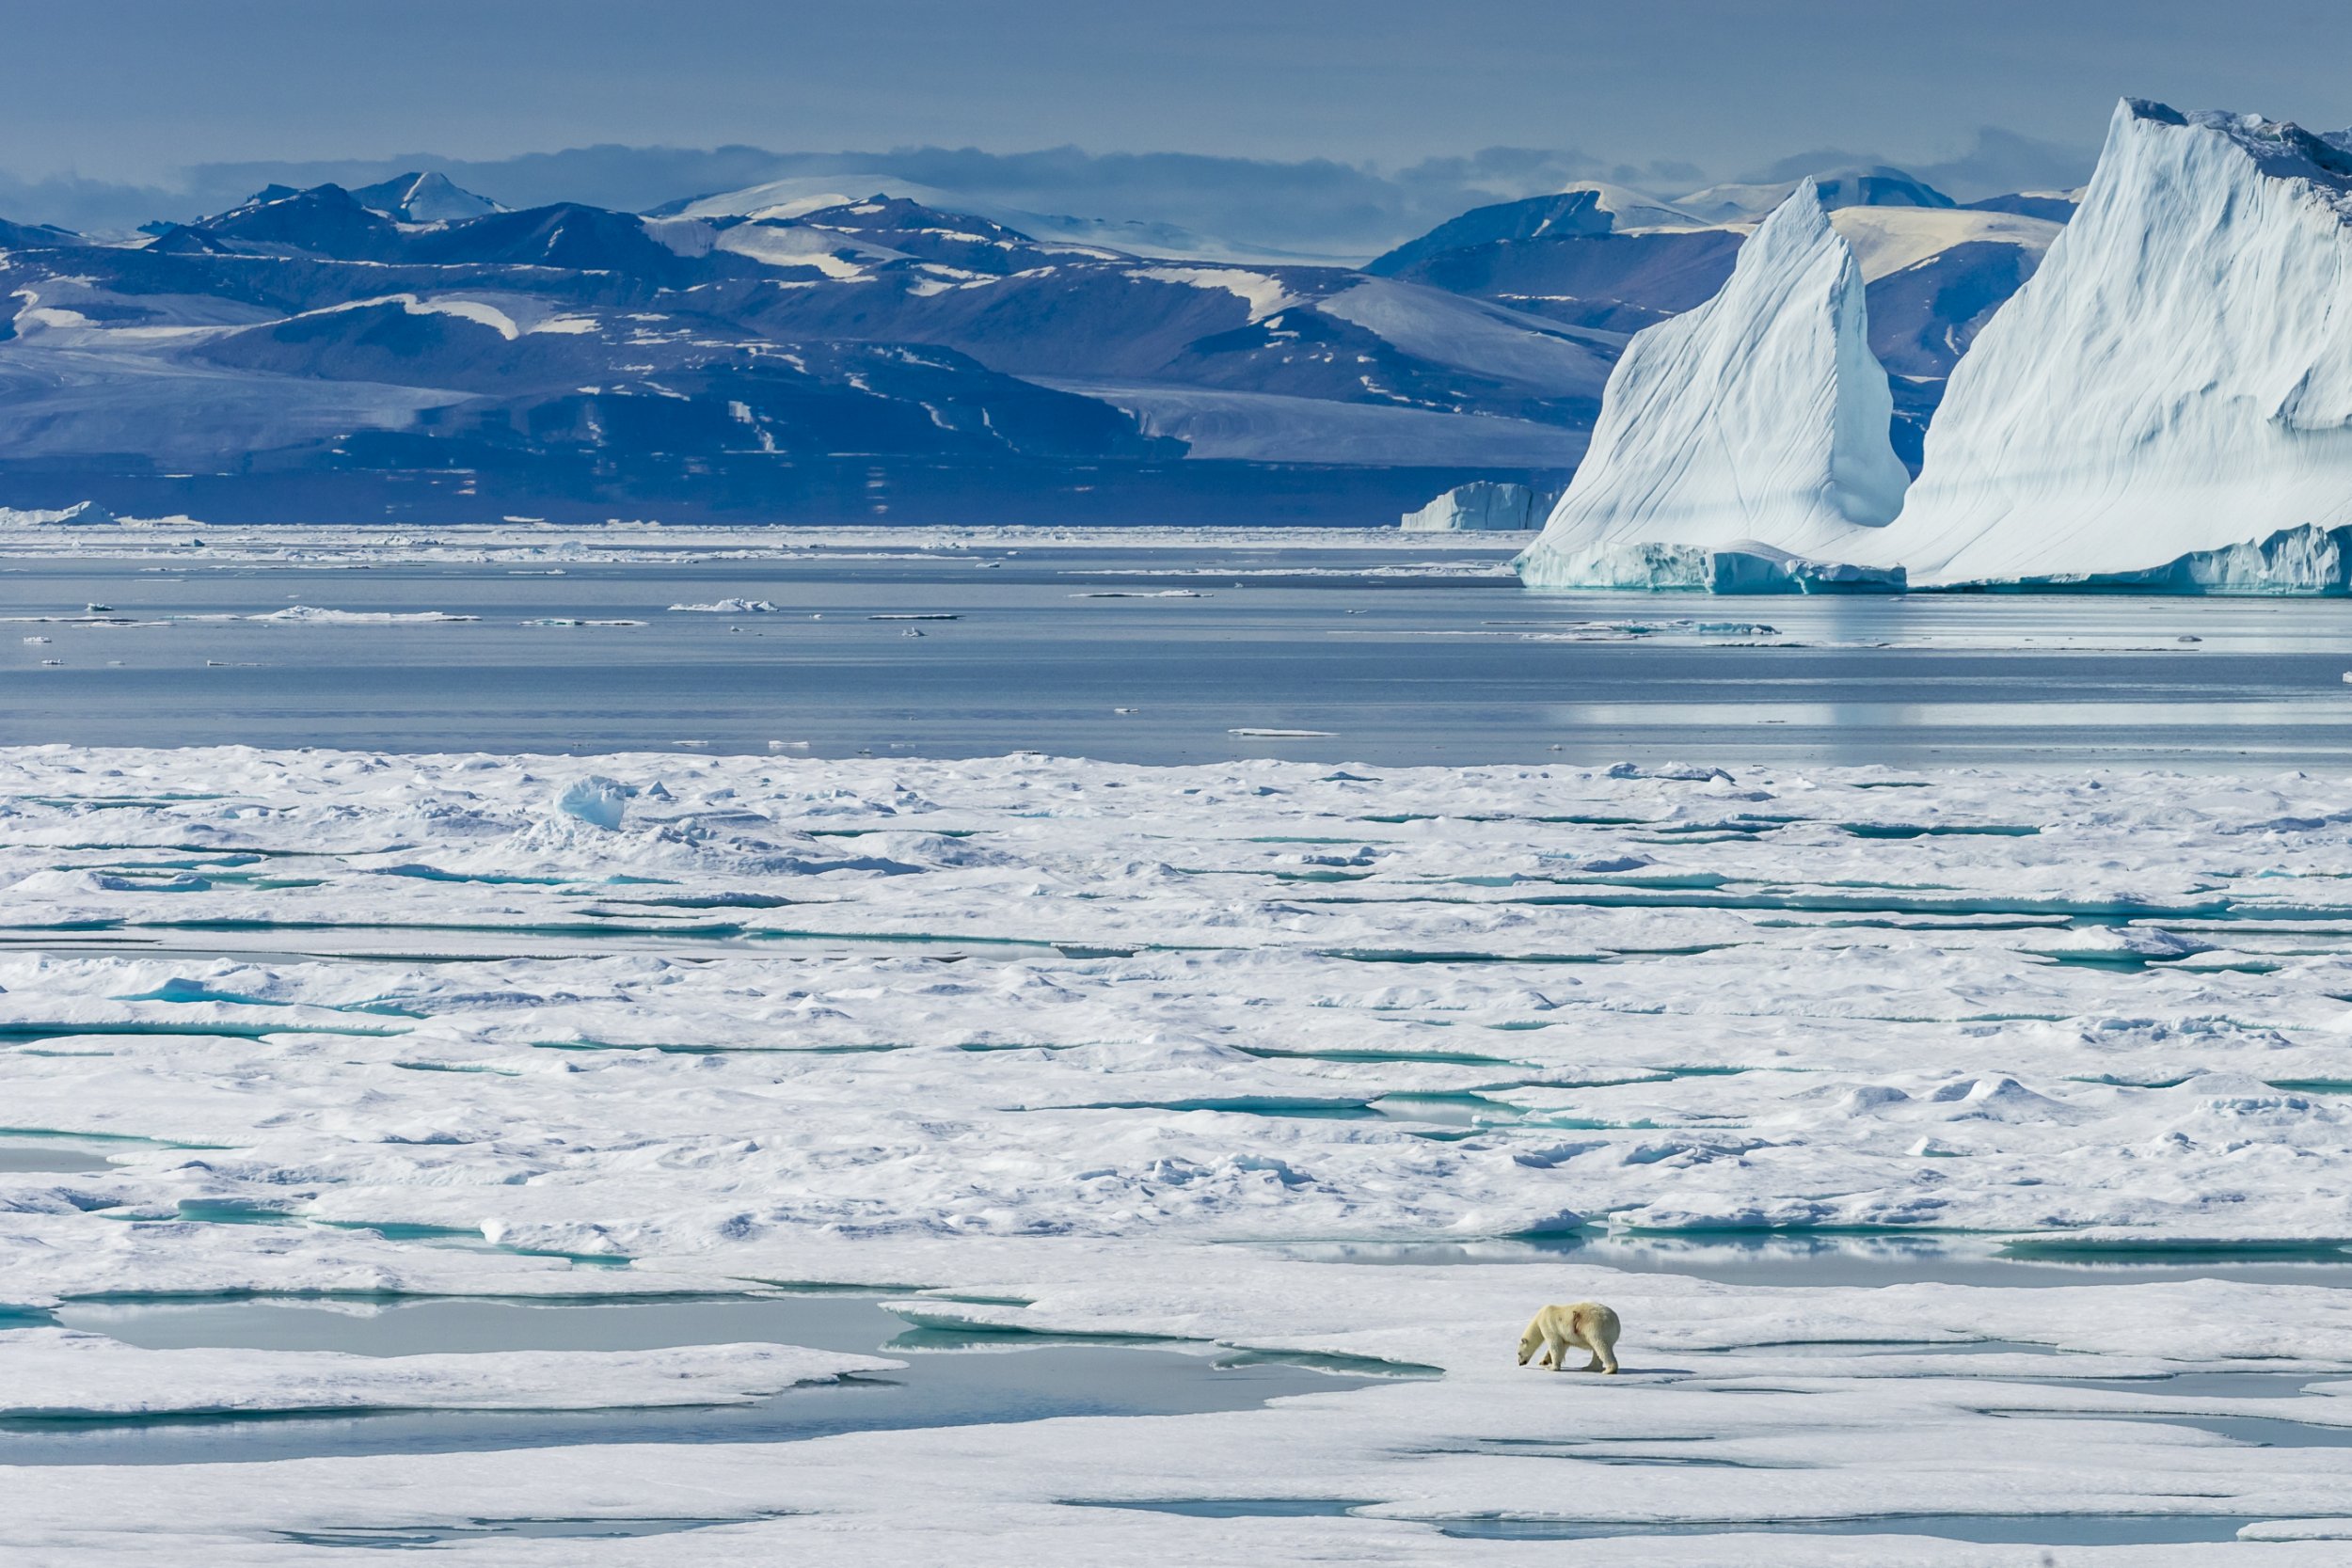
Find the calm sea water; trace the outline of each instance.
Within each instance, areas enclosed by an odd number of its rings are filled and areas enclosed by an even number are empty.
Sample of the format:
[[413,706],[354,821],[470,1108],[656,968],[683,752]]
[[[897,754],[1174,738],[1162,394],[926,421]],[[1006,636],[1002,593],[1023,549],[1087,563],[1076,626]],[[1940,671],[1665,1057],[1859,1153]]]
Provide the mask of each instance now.
[[[151,562],[18,562],[0,568],[0,616],[90,618],[0,623],[0,743],[314,745],[391,750],[596,751],[705,745],[713,750],[974,755],[1029,750],[1157,764],[1268,755],[1376,764],[1645,760],[1874,762],[2148,763],[2207,768],[2329,765],[2352,758],[2352,602],[2032,596],[1725,600],[1679,595],[1539,595],[1506,578],[1452,576],[1394,551],[1021,548],[696,564],[652,562],[520,570],[500,565],[159,567]],[[290,607],[480,617],[432,624],[274,624],[243,619]],[[772,602],[774,613],[679,613],[667,607],[733,597]]]

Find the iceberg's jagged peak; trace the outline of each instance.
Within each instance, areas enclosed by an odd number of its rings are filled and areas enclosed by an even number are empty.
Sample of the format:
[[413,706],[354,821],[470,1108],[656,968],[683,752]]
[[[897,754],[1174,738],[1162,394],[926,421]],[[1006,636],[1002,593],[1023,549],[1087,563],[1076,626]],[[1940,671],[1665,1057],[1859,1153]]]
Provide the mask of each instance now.
[[[1901,518],[1874,540],[1870,559],[1903,562],[1915,582],[2074,578],[2156,574],[2172,562],[2306,529],[2321,533],[2352,525],[2352,151],[2295,126],[2249,115],[2181,112],[2128,99],[2117,108],[2096,174],[2040,270],[1988,324],[1959,365],[1926,439],[1924,469]],[[2235,551],[2226,559],[2259,563],[2263,551]]]
[[1896,515],[1908,478],[1889,441],[1891,401],[1887,377],[1868,348],[1864,279],[1851,249],[1835,230],[1809,183],[1801,183],[1741,245],[1731,277],[1709,302],[1635,335],[1612,373],[1589,451],[1537,542],[1518,562],[1524,580],[1534,586],[1670,586],[1678,572],[1706,586],[1708,551],[1748,542],[1799,556],[1849,554],[1853,539]]

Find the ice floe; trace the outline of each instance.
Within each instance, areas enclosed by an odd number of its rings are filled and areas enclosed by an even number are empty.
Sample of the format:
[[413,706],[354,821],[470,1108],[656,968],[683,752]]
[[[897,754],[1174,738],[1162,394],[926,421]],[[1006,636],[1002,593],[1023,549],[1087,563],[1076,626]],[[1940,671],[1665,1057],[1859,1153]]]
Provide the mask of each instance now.
[[[481,1521],[723,1520],[687,1533],[560,1544],[567,1562],[897,1561],[948,1530],[977,1562],[1552,1560],[1549,1531],[1597,1563],[1995,1564],[2105,1540],[2098,1561],[2326,1563],[2352,1458],[2344,1212],[2352,1176],[2352,839],[2334,779],[1681,765],[1405,768],[1244,762],[1162,770],[1028,755],[950,761],[625,754],[596,758],[43,748],[0,751],[0,1143],[72,1134],[104,1159],[0,1170],[0,1381],[21,1409],[138,1420],[194,1410],[431,1408],[436,1425],[407,1450],[326,1461],[0,1466],[11,1545],[58,1561],[280,1560],[301,1533],[446,1528],[485,1561],[546,1560]],[[473,1407],[723,1402],[854,1368],[854,1354],[770,1346],[373,1357],[291,1350],[140,1351],[43,1316],[85,1296],[673,1298],[844,1281],[897,1292],[899,1314],[1018,1370],[1023,1346],[1095,1334],[1396,1375],[1213,1414],[1079,1418],[750,1444],[696,1436],[500,1449],[466,1435]],[[1625,1374],[1591,1380],[1514,1368],[1510,1345],[1534,1306],[1591,1296],[1623,1315]],[[1703,1261],[1724,1240],[1890,1248],[1870,1287],[1747,1283]],[[1901,1250],[1969,1249],[1972,1283],[1938,1283]],[[1387,1242],[1406,1261],[1318,1261],[1324,1246]]]
[[8,1369],[0,1421],[54,1420],[202,1414],[454,1409],[589,1409],[739,1403],[803,1384],[889,1370],[902,1362],[769,1344],[715,1345],[637,1352],[516,1352],[380,1357],[283,1351],[137,1349],[101,1335],[29,1328],[0,1333],[0,1362]]

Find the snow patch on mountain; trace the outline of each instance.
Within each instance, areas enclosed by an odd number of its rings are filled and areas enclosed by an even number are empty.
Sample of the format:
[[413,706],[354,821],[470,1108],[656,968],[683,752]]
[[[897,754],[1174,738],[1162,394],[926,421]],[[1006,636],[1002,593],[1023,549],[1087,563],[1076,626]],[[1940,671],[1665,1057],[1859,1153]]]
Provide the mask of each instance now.
[[1831,224],[1852,248],[1867,284],[1943,254],[1961,245],[1988,243],[2012,245],[2038,259],[2045,253],[2064,226],[2061,222],[2002,212],[1958,209],[1883,207],[1848,207],[1831,213]]
[[1254,324],[1302,302],[1279,279],[1265,274],[1237,269],[1200,267],[1155,267],[1137,269],[1127,275],[1133,278],[1229,292],[1244,300],[1249,309],[1248,321]]
[[1124,383],[1096,378],[1036,377],[1037,384],[1101,401],[1129,414],[1144,436],[1184,441],[1189,458],[1370,467],[1406,467],[1564,469],[1575,465],[1587,444],[1581,431],[1506,417],[1168,384]]
[[466,320],[496,332],[503,340],[513,341],[527,334],[548,333],[578,335],[596,329],[595,318],[566,313],[549,302],[526,295],[501,293],[495,302],[467,295],[420,295],[403,293],[351,301],[295,315],[288,320],[302,320],[396,305],[412,316],[442,315]]
[[1403,352],[1426,359],[1569,395],[1599,396],[1608,379],[1611,353],[1621,341],[1614,335],[1560,325],[1537,317],[1417,284],[1378,277],[1359,283],[1316,302],[1316,310],[1369,330]]
[[767,265],[787,268],[812,268],[837,281],[863,281],[871,277],[874,263],[912,260],[901,251],[861,242],[833,231],[756,219],[724,229],[717,233],[713,248],[742,255]]
[[1833,211],[1856,206],[1949,208],[1955,204],[1949,197],[1904,170],[1884,166],[1855,166],[1820,171],[1802,180],[1722,183],[1677,198],[1673,206],[1706,222],[1719,223],[1756,217],[1778,208],[1800,185],[1812,184],[1823,208]]
[[655,208],[655,214],[716,219],[737,216],[786,222],[882,195],[947,212],[968,214],[1008,226],[1039,242],[1149,259],[1241,264],[1346,264],[1350,258],[1322,254],[1295,253],[1199,232],[1170,222],[1041,213],[876,170],[791,177]]
[[1873,560],[1899,561],[1931,582],[2169,576],[2173,563],[2202,554],[2211,587],[2294,588],[2266,578],[2265,560],[2292,561],[2295,579],[2319,558],[2312,549],[2233,549],[2302,529],[2322,534],[2352,525],[2352,154],[2291,124],[2227,113],[2181,114],[2160,104],[2127,100],[2117,107],[2096,175],[2039,271],[1990,322],[1958,367],[1926,442],[1924,471],[1902,518],[1874,542]]
[[1741,246],[1730,279],[1712,301],[1635,335],[1610,377],[1589,454],[1534,546],[1519,558],[1521,576],[1532,586],[1712,587],[1711,550],[1756,545],[1769,564],[1779,555],[1844,559],[1858,538],[1896,515],[1908,480],[1887,436],[1892,405],[1886,376],[1869,351],[1862,271],[1808,184],[1801,184]]
[[1610,215],[1612,231],[1618,233],[1708,228],[1708,221],[1675,203],[1606,182],[1576,182],[1565,187],[1563,194],[1592,192],[1596,210]]

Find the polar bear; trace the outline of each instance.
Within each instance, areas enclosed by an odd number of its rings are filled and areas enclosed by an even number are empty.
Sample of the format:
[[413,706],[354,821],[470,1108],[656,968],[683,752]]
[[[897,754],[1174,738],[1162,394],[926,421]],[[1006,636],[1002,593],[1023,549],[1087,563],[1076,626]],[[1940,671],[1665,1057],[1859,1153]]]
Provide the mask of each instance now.
[[1587,1301],[1567,1305],[1544,1306],[1530,1322],[1518,1341],[1518,1364],[1525,1366],[1540,1343],[1545,1352],[1537,1363],[1557,1371],[1565,1370],[1565,1355],[1570,1347],[1590,1351],[1592,1358],[1581,1370],[1613,1374],[1620,1370],[1614,1349],[1621,1329],[1617,1314],[1606,1305]]

